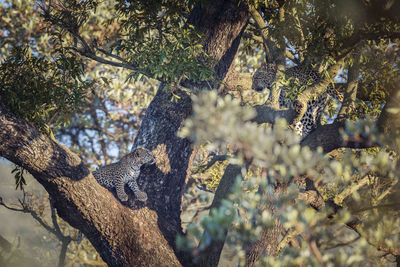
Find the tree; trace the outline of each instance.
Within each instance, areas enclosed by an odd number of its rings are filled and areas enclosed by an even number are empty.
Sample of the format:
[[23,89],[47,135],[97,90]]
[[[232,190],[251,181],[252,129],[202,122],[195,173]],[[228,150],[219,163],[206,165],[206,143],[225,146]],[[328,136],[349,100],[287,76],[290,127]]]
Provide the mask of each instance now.
[[[398,210],[396,202],[398,173],[395,168],[399,158],[392,160],[382,151],[373,157],[357,150],[343,153],[337,149],[383,147],[387,143],[394,152],[398,152],[398,83],[395,79],[398,71],[398,2],[351,1],[349,6],[343,1],[250,1],[182,1],[125,1],[113,3],[104,27],[111,27],[109,31],[101,31],[102,25],[95,22],[90,14],[110,3],[64,1],[40,3],[41,12],[52,42],[47,51],[34,41],[31,50],[18,48],[24,44],[9,31],[1,33],[14,49],[2,50],[7,59],[2,62],[0,75],[0,155],[29,171],[48,192],[60,217],[79,230],[89,239],[106,263],[112,266],[153,265],[217,266],[224,244],[233,244],[247,266],[262,261],[305,264],[307,259],[300,253],[307,250],[312,256],[307,260],[321,264],[335,261],[329,255],[330,241],[337,241],[336,246],[350,245],[339,236],[334,238],[330,235],[335,227],[347,225],[371,245],[398,260],[397,226],[385,231],[374,231],[378,225],[394,225]],[[69,136],[71,143],[79,144],[81,140],[77,131],[92,126],[101,147],[91,150],[107,158],[106,142],[112,142],[112,138],[101,138],[107,126],[96,112],[96,105],[119,104],[96,94],[94,77],[82,78],[90,64],[89,60],[129,70],[127,81],[140,80],[142,75],[160,80],[159,88],[148,106],[133,143],[132,150],[139,146],[149,148],[156,156],[157,165],[143,169],[138,181],[150,197],[145,204],[137,201],[131,193],[129,203],[123,203],[97,183],[83,160],[55,140],[53,133],[58,137]],[[198,246],[190,246],[182,237],[181,214],[182,196],[189,181],[198,149],[207,142],[210,149],[225,153],[221,158],[230,160],[215,192],[210,216],[202,222],[203,231],[191,226],[188,231],[200,239]],[[327,107],[334,122],[319,125],[300,141],[281,119],[293,126],[303,117],[311,100],[324,92],[340,69],[345,82],[337,85],[345,95],[341,108],[335,110],[334,101]],[[258,51],[265,51],[266,62],[275,64],[277,71],[267,104],[258,105],[246,94],[251,85],[250,75],[236,73],[234,61],[243,62],[246,55],[256,56]],[[300,82],[285,75],[285,70],[294,65],[317,70],[321,78],[310,82]],[[281,90],[286,90],[293,106],[282,110],[277,101]],[[339,262],[346,263],[363,260],[341,251]],[[123,153],[132,136],[119,139],[116,143]],[[228,97],[221,98],[222,94],[239,95],[241,103]],[[333,159],[327,158],[326,153],[337,151]],[[51,128],[73,121],[69,127]],[[369,114],[376,120],[362,120]],[[372,201],[360,201],[360,194]],[[246,186],[245,192],[240,185],[242,178]],[[193,250],[182,250],[182,244]],[[254,105],[253,110],[242,105]]]

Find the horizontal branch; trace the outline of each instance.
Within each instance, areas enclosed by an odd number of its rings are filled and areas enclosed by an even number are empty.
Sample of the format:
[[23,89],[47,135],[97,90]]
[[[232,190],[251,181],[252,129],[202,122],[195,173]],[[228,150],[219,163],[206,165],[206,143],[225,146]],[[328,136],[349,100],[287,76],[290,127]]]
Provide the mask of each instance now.
[[271,48],[268,41],[269,39],[267,26],[266,26],[264,18],[261,15],[256,9],[256,8],[251,5],[249,5],[249,11],[254,20],[259,31],[260,32],[263,43],[266,56],[268,62],[273,62],[274,60],[273,56],[271,52]]
[[[94,53],[93,52],[81,49],[78,49],[74,47],[64,47],[67,49],[73,50],[81,55],[101,63],[113,66],[118,67],[129,69],[134,71],[138,71],[138,68],[135,66],[126,61],[118,62],[106,59],[98,56]],[[116,56],[114,55],[114,57],[118,57]]]
[[251,120],[259,124],[264,123],[269,123],[274,124],[277,119],[282,118],[286,119],[286,120],[290,125],[296,117],[297,116],[297,112],[293,109],[284,109],[278,110],[268,106],[262,105],[258,105],[253,108],[255,109],[257,113],[256,117]]
[[336,121],[331,124],[322,125],[317,128],[301,141],[301,145],[310,147],[312,150],[316,150],[318,147],[322,147],[323,151],[327,153],[336,149],[341,148],[366,148],[375,147],[379,145],[375,142],[371,142],[368,138],[361,137],[351,137],[346,140],[343,139],[341,131],[345,129],[345,121],[343,120],[341,121]]

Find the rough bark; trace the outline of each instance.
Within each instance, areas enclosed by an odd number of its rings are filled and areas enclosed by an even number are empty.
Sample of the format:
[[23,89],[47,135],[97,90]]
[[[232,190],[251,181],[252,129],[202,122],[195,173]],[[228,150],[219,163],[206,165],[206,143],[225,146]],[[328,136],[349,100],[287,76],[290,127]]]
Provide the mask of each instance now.
[[196,27],[196,29],[202,33],[202,39],[201,44],[203,45],[204,49],[215,61],[215,70],[216,78],[222,81],[227,73],[233,59],[235,57],[242,33],[247,23],[249,16],[246,4],[241,1],[233,0],[223,0],[204,3],[194,8],[190,15],[188,22]]
[[104,188],[100,186],[78,156],[41,133],[29,123],[17,117],[0,101],[0,155],[28,170],[44,187],[51,197],[60,216],[74,227],[80,229],[91,242],[106,263],[112,266],[165,266],[166,262],[170,266],[179,266],[179,261],[158,228],[156,213],[147,208],[132,210],[125,207]]
[[[180,138],[176,135],[181,124],[191,111],[191,101],[189,96],[184,92],[174,92],[182,98],[176,103],[171,101],[172,93],[164,88],[162,84],[148,108],[140,129],[134,143],[134,147],[142,146],[152,150],[156,157],[156,166],[151,166],[144,170],[139,177],[139,186],[146,191],[148,198],[146,205],[157,213],[159,226],[165,237],[169,242],[172,247],[175,247],[175,239],[178,234],[182,234],[180,214],[181,214],[181,200],[186,180],[190,172],[191,166],[193,161],[192,148],[189,140]],[[130,204],[131,208],[135,208],[143,204],[132,201]],[[189,265],[190,259],[187,259],[182,261]],[[186,256],[176,251],[182,259]],[[130,193],[131,199],[135,199],[134,195]]]
[[286,188],[284,185],[278,185],[276,192],[271,192],[264,190],[259,189],[259,192],[262,196],[263,201],[257,204],[257,209],[261,212],[267,209],[275,218],[274,227],[269,228],[262,231],[260,236],[258,240],[248,245],[246,249],[246,266],[254,266],[254,265],[260,257],[260,256],[264,254],[270,256],[276,256],[278,252],[279,239],[284,229],[282,224],[277,216],[277,207],[271,203],[275,202],[278,195],[283,193]]
[[[150,167],[143,178],[139,177],[139,183],[148,195],[147,207],[157,212],[159,226],[165,237],[169,242],[171,246],[175,248],[175,239],[177,234],[182,234],[180,215],[181,211],[181,200],[186,181],[190,172],[194,156],[192,146],[188,140],[177,137],[179,127],[191,112],[191,98],[184,92],[173,92],[181,97],[178,102],[172,102],[172,93],[161,85],[156,95],[148,108],[140,129],[134,143],[134,147],[142,146],[156,151],[157,167]],[[205,51],[215,59],[214,67],[216,79],[220,81],[224,79],[230,67],[237,50],[241,35],[246,25],[248,18],[247,10],[243,4],[238,5],[237,1],[217,1],[193,9],[188,22],[202,33],[202,43]],[[191,264],[190,259],[183,253],[176,251],[177,255],[186,266]],[[211,86],[216,89],[219,84],[215,83]],[[185,85],[191,85],[189,80]],[[132,207],[136,207],[134,203]]]
[[377,146],[376,142],[371,142],[368,137],[356,137],[345,140],[342,137],[341,131],[345,129],[345,120],[337,121],[331,124],[322,125],[313,131],[305,138],[301,142],[301,146],[309,146],[312,150],[316,150],[318,147],[322,147],[323,151],[327,153],[339,148],[345,147],[350,148],[368,148]]

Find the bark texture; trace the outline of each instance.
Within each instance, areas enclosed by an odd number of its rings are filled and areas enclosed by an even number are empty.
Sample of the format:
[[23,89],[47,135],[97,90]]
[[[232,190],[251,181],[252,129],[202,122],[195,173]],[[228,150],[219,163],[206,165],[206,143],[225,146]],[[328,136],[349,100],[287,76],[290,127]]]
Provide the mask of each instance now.
[[44,187],[51,197],[60,216],[74,227],[80,229],[88,238],[102,257],[105,262],[111,266],[180,266],[179,262],[169,245],[158,228],[156,213],[147,208],[132,210],[125,207],[104,188],[100,186],[78,156],[51,139],[37,131],[35,127],[23,120],[15,117],[0,99],[0,155],[28,170]]
[[[134,143],[133,149],[138,146],[142,146],[154,151],[156,155],[157,167],[150,167],[142,172],[145,174],[143,178],[139,177],[139,183],[148,195],[147,207],[157,212],[159,226],[165,237],[169,242],[171,246],[175,248],[175,239],[178,234],[182,234],[181,223],[181,200],[186,181],[190,172],[194,156],[193,150],[189,141],[178,137],[177,133],[184,120],[190,115],[192,103],[190,97],[184,92],[173,92],[181,97],[178,102],[172,102],[172,93],[164,88],[163,83],[148,108],[140,129]],[[249,13],[243,4],[238,5],[237,1],[215,1],[193,9],[188,22],[202,33],[202,44],[206,52],[215,59],[214,67],[216,80],[222,81],[227,74],[238,48],[241,35],[247,23]],[[188,256],[174,249],[184,265],[189,265],[193,263]],[[210,84],[214,90],[218,87],[219,83],[208,83],[205,88],[209,88]],[[131,203],[133,208],[137,208],[136,203]],[[190,80],[184,84],[190,86]]]

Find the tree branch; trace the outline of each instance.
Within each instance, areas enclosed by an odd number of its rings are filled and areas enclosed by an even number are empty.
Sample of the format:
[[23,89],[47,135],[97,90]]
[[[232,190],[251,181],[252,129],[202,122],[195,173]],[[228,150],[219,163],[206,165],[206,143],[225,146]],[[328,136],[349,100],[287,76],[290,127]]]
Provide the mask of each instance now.
[[391,247],[384,242],[380,241],[375,238],[371,238],[368,234],[364,232],[362,228],[361,223],[347,223],[346,225],[352,229],[366,240],[369,244],[373,246],[379,250],[396,256],[400,256],[400,249],[395,247],[396,246]]
[[[230,194],[237,177],[241,175],[241,166],[229,164],[226,169],[222,177],[217,189],[212,203],[210,208],[213,209],[220,207],[222,200],[227,198],[229,194]],[[225,238],[222,240],[212,240],[210,244],[200,253],[199,266],[217,266],[219,261],[221,252],[225,242]],[[205,231],[201,240],[198,247],[201,247],[204,243],[208,239],[210,234]],[[223,236],[226,237],[229,229],[223,229],[224,232]]]
[[356,99],[357,95],[358,84],[359,76],[360,64],[361,48],[358,48],[354,53],[352,57],[353,57],[353,65],[349,67],[348,74],[348,79],[347,84],[345,88],[344,95],[344,99],[340,110],[337,117],[338,119],[342,119],[348,116],[349,113],[353,110],[354,110],[354,103]]
[[272,54],[270,44],[269,46],[269,41],[268,30],[264,20],[261,15],[255,8],[254,6],[250,5],[249,6],[249,11],[254,20],[259,31],[261,35],[265,52],[266,54],[266,59],[268,63],[270,63],[274,62],[274,58]]
[[[130,210],[123,206],[104,188],[99,185],[79,157],[51,139],[37,131],[31,124],[14,116],[0,99],[0,155],[29,171],[44,187],[52,198],[59,215],[66,221],[74,227],[80,229],[91,242],[102,257],[104,261],[113,266],[140,265],[162,265],[167,261],[174,266],[180,265],[179,261],[158,228],[157,216],[154,212],[146,208],[138,210]],[[108,214],[112,209],[113,215]]]
[[[92,52],[80,49],[78,49],[74,47],[64,47],[67,49],[73,50],[81,55],[89,58],[101,63],[113,66],[118,67],[124,68],[139,72],[138,67],[127,62],[126,61],[120,62],[113,61],[105,59],[96,55]],[[145,75],[147,74],[143,73],[141,73]]]
[[[341,131],[345,129],[345,120],[337,120],[331,124],[321,125],[313,131],[305,138],[301,142],[301,146],[308,146],[314,150],[319,146],[323,147],[323,152],[327,153],[338,148],[346,147],[349,148],[367,148],[379,146],[379,144],[371,141],[368,136],[358,136],[350,137],[346,140],[343,140]],[[397,136],[400,132],[400,116],[398,116],[400,109],[400,86],[398,85],[392,92],[379,117],[376,122],[379,132],[388,136]],[[398,142],[398,139],[392,138],[392,142]],[[400,147],[400,143],[394,143],[395,146]]]
[[341,132],[343,130],[345,130],[345,121],[336,121],[331,124],[321,125],[313,131],[299,143],[303,146],[309,146],[312,150],[316,150],[318,147],[322,147],[323,151],[326,153],[336,149],[345,147],[350,148],[366,148],[375,147],[379,144],[370,141],[368,137],[356,136],[358,137],[352,137],[347,140],[343,140]]
[[16,208],[12,207],[4,202],[2,198],[0,196],[0,205],[12,211],[25,213],[29,213],[45,230],[59,238],[57,231],[44,221],[33,209],[29,208],[27,204],[22,201],[20,201],[22,208]]
[[299,65],[304,61],[304,57],[303,52],[304,51],[307,49],[305,39],[304,34],[301,23],[299,17],[297,13],[297,9],[293,7],[292,10],[292,14],[295,21],[296,27],[300,36],[300,47],[298,47],[299,60],[296,61],[297,65]]

